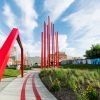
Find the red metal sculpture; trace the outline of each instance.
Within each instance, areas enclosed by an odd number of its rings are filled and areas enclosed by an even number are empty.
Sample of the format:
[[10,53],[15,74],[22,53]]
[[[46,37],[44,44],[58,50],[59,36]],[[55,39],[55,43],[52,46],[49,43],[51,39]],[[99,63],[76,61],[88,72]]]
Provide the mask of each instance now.
[[[55,67],[55,66],[59,67],[59,52],[58,37],[58,33],[57,31],[54,35],[54,24],[52,24],[50,22],[50,18],[48,15],[48,23],[46,28],[46,24],[44,21],[44,32],[41,33],[41,68],[45,68],[46,66],[46,60],[47,62],[47,65],[49,69],[50,67],[50,62],[51,64],[50,59],[51,61],[50,56],[50,35],[52,32],[52,66]],[[47,60],[46,59],[46,52],[47,54]],[[50,29],[51,28],[51,32]],[[51,27],[50,26],[51,24]]]
[[23,63],[23,47],[20,39],[19,32],[17,28],[13,28],[11,32],[3,45],[0,50],[0,80],[1,80],[4,73],[4,71],[6,67],[7,63],[11,53],[11,51],[14,45],[16,38],[17,40],[17,41],[20,47],[21,51],[21,75],[23,78],[23,72],[24,68]]
[[56,32],[56,67],[59,67],[59,52],[58,39],[58,32]]
[[41,68],[43,68],[43,32],[41,32]]
[[46,23],[44,21],[44,67],[46,67]]
[[47,31],[48,41],[48,45],[47,43],[48,47],[48,68],[50,68],[50,17],[48,15],[48,26]]
[[55,44],[54,39],[54,24],[51,24],[52,37],[52,66],[55,67],[55,54],[54,56],[55,52],[54,42]]

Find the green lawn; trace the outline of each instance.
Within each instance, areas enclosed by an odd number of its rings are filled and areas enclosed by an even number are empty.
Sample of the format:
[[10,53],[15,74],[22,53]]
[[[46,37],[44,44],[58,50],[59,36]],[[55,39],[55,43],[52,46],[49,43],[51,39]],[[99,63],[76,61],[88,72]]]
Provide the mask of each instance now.
[[3,78],[14,77],[18,77],[16,76],[20,75],[20,70],[12,69],[5,69],[5,71],[3,77]]

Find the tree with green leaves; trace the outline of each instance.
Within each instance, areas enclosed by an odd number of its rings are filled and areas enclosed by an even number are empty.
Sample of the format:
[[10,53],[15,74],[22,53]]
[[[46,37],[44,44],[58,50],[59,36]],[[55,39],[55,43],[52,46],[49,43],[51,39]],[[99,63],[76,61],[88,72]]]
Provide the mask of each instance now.
[[84,56],[89,59],[98,58],[100,58],[100,44],[95,44],[97,45],[92,45],[92,47],[88,50],[86,50],[86,52]]

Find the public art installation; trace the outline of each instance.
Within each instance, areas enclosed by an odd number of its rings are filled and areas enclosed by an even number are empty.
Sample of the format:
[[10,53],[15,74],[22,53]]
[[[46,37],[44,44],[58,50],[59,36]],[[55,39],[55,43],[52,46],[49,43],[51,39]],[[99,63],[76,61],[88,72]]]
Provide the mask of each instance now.
[[[44,32],[41,32],[41,68],[46,68],[47,65],[47,68],[51,68],[49,67],[52,66],[55,68],[55,67],[59,68],[59,51],[58,36],[58,32],[54,32],[54,24],[50,22],[50,18],[48,15],[48,24],[46,25],[45,21],[44,24]],[[50,50],[52,50],[52,57],[50,57]],[[49,44],[52,43],[52,46]],[[52,41],[50,41],[51,38]],[[53,49],[50,48],[51,46],[52,48]],[[51,63],[52,61],[52,65]]]
[[23,77],[23,72],[24,68],[23,63],[23,47],[20,39],[19,32],[17,28],[13,28],[11,32],[7,38],[3,45],[0,49],[0,80],[1,80],[4,73],[4,71],[6,67],[7,63],[11,53],[11,51],[13,48],[15,41],[16,39],[20,47],[21,51],[21,77]]

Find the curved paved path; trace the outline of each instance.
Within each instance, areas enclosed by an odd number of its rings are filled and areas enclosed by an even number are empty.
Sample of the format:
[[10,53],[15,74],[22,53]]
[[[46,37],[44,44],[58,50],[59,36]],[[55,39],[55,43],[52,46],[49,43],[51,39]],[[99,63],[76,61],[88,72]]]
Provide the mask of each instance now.
[[12,100],[57,100],[45,87],[41,81],[39,77],[39,75],[40,69],[33,69],[35,70],[28,71],[26,75],[22,78],[19,77],[15,79],[6,86],[0,93],[0,100],[9,100],[7,99]]

